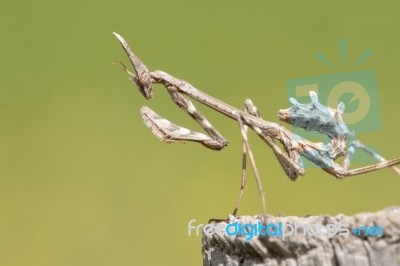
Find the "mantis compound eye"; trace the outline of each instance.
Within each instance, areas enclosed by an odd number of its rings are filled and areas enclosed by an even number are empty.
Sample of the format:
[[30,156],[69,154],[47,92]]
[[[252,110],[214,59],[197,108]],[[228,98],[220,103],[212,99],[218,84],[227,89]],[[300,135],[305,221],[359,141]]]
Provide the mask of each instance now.
[[143,96],[147,99],[151,99],[153,96],[153,92],[152,87],[151,78],[148,72],[144,72],[138,77],[137,78],[134,74],[131,79],[136,85],[137,85],[138,89]]

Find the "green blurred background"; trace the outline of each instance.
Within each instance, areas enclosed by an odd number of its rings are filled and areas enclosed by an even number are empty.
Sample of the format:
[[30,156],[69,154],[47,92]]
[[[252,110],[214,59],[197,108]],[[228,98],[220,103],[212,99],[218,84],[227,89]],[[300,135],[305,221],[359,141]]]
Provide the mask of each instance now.
[[[208,150],[195,143],[167,145],[158,141],[145,126],[138,115],[139,107],[147,105],[174,122],[196,130],[201,129],[171,102],[169,96],[161,86],[155,87],[155,99],[147,103],[119,68],[110,66],[115,59],[128,60],[111,32],[116,31],[124,37],[151,70],[160,69],[186,80],[204,91],[237,107],[242,107],[245,98],[252,98],[266,119],[276,121],[276,110],[287,107],[286,79],[373,68],[377,74],[383,130],[358,135],[364,142],[380,149],[386,158],[399,157],[398,129],[400,49],[398,1],[382,1],[378,4],[361,1],[291,1],[251,1],[234,3],[230,1],[17,1],[3,0],[1,9],[0,80],[0,265],[201,265],[201,236],[187,236],[188,220],[196,219],[195,224],[206,223],[209,218],[224,218],[231,212],[239,192],[241,159],[241,141],[237,124],[214,112],[199,106],[216,128],[230,141],[230,145],[220,152]],[[307,169],[307,175],[292,183],[285,175],[268,147],[254,135],[249,134],[265,188],[269,213],[291,215],[354,213],[381,209],[387,206],[400,204],[399,190],[400,178],[388,170],[340,181],[317,169]],[[315,59],[318,50],[336,62],[340,60],[338,43],[341,38],[348,39],[348,62],[354,62],[365,50],[372,49],[373,56],[358,66],[346,65],[333,70]],[[247,189],[239,215],[260,213],[261,206],[253,176],[249,175]]]

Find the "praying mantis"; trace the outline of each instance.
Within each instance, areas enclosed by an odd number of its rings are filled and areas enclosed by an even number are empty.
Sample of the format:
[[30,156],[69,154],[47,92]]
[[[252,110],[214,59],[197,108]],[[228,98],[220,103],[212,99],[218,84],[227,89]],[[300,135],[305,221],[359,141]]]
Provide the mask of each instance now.
[[[239,127],[242,139],[242,171],[239,195],[232,215],[236,216],[246,186],[247,158],[249,159],[256,181],[262,204],[264,218],[267,214],[264,191],[247,135],[248,128],[252,129],[272,150],[283,170],[290,180],[294,181],[305,174],[302,158],[303,157],[318,165],[321,169],[339,179],[371,172],[390,167],[400,176],[400,170],[394,166],[400,164],[400,158],[387,160],[367,147],[357,140],[351,142],[348,149],[346,144],[355,135],[347,127],[342,118],[345,107],[343,103],[339,103],[337,110],[320,104],[316,92],[310,91],[311,103],[300,103],[291,97],[292,108],[278,110],[278,119],[282,121],[309,131],[316,131],[329,137],[329,143],[315,143],[293,133],[279,124],[262,119],[258,109],[250,99],[244,101],[244,111],[221,101],[197,89],[187,82],[176,78],[160,70],[152,72],[148,70],[145,64],[133,53],[128,44],[119,34],[114,33],[127,55],[134,69],[134,73],[130,72],[121,61],[116,61],[128,74],[131,80],[146,99],[151,99],[153,95],[152,84],[162,84],[167,89],[173,101],[177,105],[195,120],[205,131],[207,135],[177,125],[162,117],[147,106],[140,108],[140,114],[145,124],[157,138],[166,143],[190,141],[199,143],[212,150],[221,150],[229,143],[211,124],[202,113],[198,111],[194,105],[188,98],[193,99],[237,122]],[[356,149],[363,150],[378,160],[378,163],[363,167],[349,170],[350,160]],[[334,161],[341,156],[346,156],[342,166]],[[277,141],[281,144],[283,149],[278,146]]]

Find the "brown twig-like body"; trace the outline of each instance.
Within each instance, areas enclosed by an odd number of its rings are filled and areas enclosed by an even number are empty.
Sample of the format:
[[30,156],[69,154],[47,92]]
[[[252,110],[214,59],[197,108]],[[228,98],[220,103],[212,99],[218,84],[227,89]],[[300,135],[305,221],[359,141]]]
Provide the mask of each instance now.
[[[344,106],[341,102],[336,110],[322,105],[318,102],[318,97],[315,92],[310,92],[311,103],[305,104],[298,103],[295,99],[291,99],[293,107],[279,111],[277,116],[280,120],[308,130],[317,131],[328,136],[331,141],[327,144],[312,142],[294,134],[279,124],[263,120],[254,104],[249,100],[245,101],[245,112],[202,92],[185,81],[176,78],[162,71],[150,72],[138,57],[132,52],[127,43],[120,35],[114,33],[127,54],[137,74],[132,74],[122,65],[145,98],[149,99],[153,97],[152,84],[163,84],[174,102],[187,113],[207,132],[208,136],[204,134],[190,130],[175,124],[160,116],[148,107],[141,108],[140,113],[145,123],[156,137],[165,142],[186,141],[191,141],[200,143],[206,147],[215,150],[220,150],[229,143],[196,108],[187,96],[238,122],[241,131],[243,142],[243,168],[240,195],[233,213],[236,214],[245,187],[246,167],[245,159],[249,156],[262,200],[264,217],[266,213],[266,207],[261,182],[247,138],[247,126],[256,132],[273,151],[283,169],[289,178],[294,181],[299,176],[305,175],[301,155],[319,166],[325,171],[339,179],[374,171],[400,164],[400,158],[388,161],[382,157],[374,156],[381,162],[376,164],[352,170],[348,170],[350,159],[353,152],[348,153],[344,165],[339,165],[335,161],[338,157],[346,155],[347,149],[346,145],[348,140],[354,134],[348,130],[341,117],[344,110]],[[361,144],[350,146],[354,149],[362,148]],[[283,146],[283,151],[274,141],[279,141]],[[399,171],[396,167],[392,169]]]

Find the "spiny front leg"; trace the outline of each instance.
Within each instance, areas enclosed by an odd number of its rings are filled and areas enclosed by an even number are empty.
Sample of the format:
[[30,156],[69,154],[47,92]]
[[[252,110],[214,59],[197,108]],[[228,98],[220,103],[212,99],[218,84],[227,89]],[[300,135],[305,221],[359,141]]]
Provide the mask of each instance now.
[[179,141],[191,141],[200,143],[206,147],[215,150],[219,150],[225,147],[228,143],[218,131],[214,129],[207,119],[198,111],[196,109],[192,102],[187,99],[178,91],[172,86],[168,86],[167,88],[173,100],[179,107],[183,109],[196,121],[201,125],[210,136],[197,132],[188,129],[175,124],[160,116],[148,107],[141,107],[140,114],[144,122],[151,130],[154,135],[162,141],[169,143]]
[[145,106],[140,109],[140,114],[144,122],[150,129],[155,136],[162,141],[167,143],[183,141],[190,141],[197,142],[201,143],[206,146],[213,142],[214,140],[206,135],[198,132],[193,131],[183,127],[179,126],[160,116],[151,109]]
[[[196,109],[192,102],[184,97],[177,87],[167,82],[164,83],[173,100],[179,107],[183,109],[193,118],[199,123],[210,136],[209,137],[201,133],[195,132],[175,124],[163,118],[147,107],[143,107],[140,112],[141,116],[145,123],[151,130],[156,137],[165,142],[183,141],[185,140],[198,142],[211,149],[215,150],[219,150],[225,147],[228,143],[218,131],[214,129],[205,117],[198,111]],[[131,80],[138,86],[139,90],[147,100],[153,97],[152,82],[157,82],[152,78],[151,74],[141,60],[133,53],[125,40],[118,34],[115,33],[114,34],[127,54],[136,74],[131,73],[121,62],[117,62],[129,75]]]
[[215,150],[220,150],[228,145],[228,141],[220,134],[202,114],[196,108],[191,101],[186,98],[179,90],[179,89],[172,85],[167,84],[166,87],[171,96],[172,100],[181,108],[195,120],[208,134],[212,138],[208,138],[208,139],[200,142],[208,148]]

